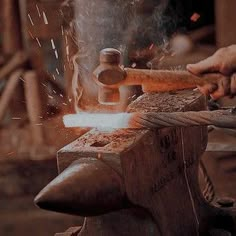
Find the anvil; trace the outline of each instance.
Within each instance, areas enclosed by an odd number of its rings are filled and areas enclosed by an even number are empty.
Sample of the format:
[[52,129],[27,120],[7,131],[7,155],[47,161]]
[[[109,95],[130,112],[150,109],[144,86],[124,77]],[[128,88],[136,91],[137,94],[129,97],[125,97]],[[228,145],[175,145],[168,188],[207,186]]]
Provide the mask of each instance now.
[[[55,179],[39,193],[35,200],[37,205],[45,209],[87,217],[78,236],[124,236],[128,235],[147,236],[162,235],[166,236],[199,235],[208,235],[214,228],[223,229],[235,234],[235,209],[233,205],[226,208],[220,207],[217,203],[215,198],[210,202],[205,198],[200,190],[198,179],[199,167],[199,161],[206,148],[208,135],[206,126],[199,126],[195,127],[176,127],[148,130],[138,130],[122,129],[106,132],[93,129],[86,133],[70,144],[60,150],[57,155],[59,176]],[[146,93],[128,107],[128,112],[168,112],[205,110],[206,102],[204,96],[196,92],[186,90],[173,93]]]

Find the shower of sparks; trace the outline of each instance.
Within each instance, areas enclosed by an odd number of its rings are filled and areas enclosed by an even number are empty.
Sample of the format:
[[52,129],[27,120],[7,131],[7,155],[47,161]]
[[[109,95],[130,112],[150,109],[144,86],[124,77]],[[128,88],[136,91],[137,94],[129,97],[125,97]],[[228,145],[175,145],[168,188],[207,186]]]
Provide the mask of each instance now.
[[55,46],[54,40],[52,38],[51,41],[52,49],[53,49],[57,48]]
[[28,16],[28,17],[30,21],[32,26],[34,26],[34,24],[30,15],[29,13]]
[[36,38],[35,38],[39,46],[40,48],[41,46],[41,44],[37,36]]
[[36,7],[38,14],[38,16],[41,17],[41,15],[38,5],[36,3]]
[[48,20],[46,15],[44,11],[43,12],[43,19],[45,24],[47,25],[48,24]]
[[42,126],[44,124],[42,123],[37,123],[39,124],[35,124],[35,126]]

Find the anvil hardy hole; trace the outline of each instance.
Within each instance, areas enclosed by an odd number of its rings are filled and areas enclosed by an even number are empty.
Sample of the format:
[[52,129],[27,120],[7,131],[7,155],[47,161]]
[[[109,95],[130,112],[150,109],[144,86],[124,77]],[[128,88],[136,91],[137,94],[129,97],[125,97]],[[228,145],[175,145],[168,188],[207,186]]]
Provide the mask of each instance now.
[[105,141],[98,141],[89,146],[94,147],[103,147],[109,144],[111,142]]

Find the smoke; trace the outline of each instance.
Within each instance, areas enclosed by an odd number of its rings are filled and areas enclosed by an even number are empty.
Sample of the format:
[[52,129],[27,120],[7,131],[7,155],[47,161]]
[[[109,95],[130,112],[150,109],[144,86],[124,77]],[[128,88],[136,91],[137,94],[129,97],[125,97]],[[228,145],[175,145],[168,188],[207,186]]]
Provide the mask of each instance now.
[[66,0],[63,4],[62,10],[64,18],[70,26],[70,30],[73,38],[77,45],[78,49],[77,53],[71,59],[74,65],[74,74],[72,84],[76,110],[79,111],[78,107],[86,108],[86,105],[97,105],[97,86],[93,80],[92,72],[97,67],[100,49],[111,47],[116,48],[122,52],[124,65],[132,65],[129,56],[133,51],[149,47],[152,43],[161,48],[168,40],[167,34],[168,22],[172,20],[165,16],[165,11],[168,4],[168,0],[109,0]]

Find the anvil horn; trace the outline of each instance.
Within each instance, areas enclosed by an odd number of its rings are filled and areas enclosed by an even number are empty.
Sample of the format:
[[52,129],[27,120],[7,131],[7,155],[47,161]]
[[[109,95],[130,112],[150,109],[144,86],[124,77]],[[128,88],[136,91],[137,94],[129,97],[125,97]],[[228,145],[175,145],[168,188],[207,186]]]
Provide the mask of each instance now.
[[35,201],[36,205],[44,209],[64,213],[83,216],[93,216],[102,214],[121,209],[126,208],[128,202],[125,193],[123,182],[121,176],[101,160],[94,158],[81,158],[73,163],[51,182],[36,196]]

